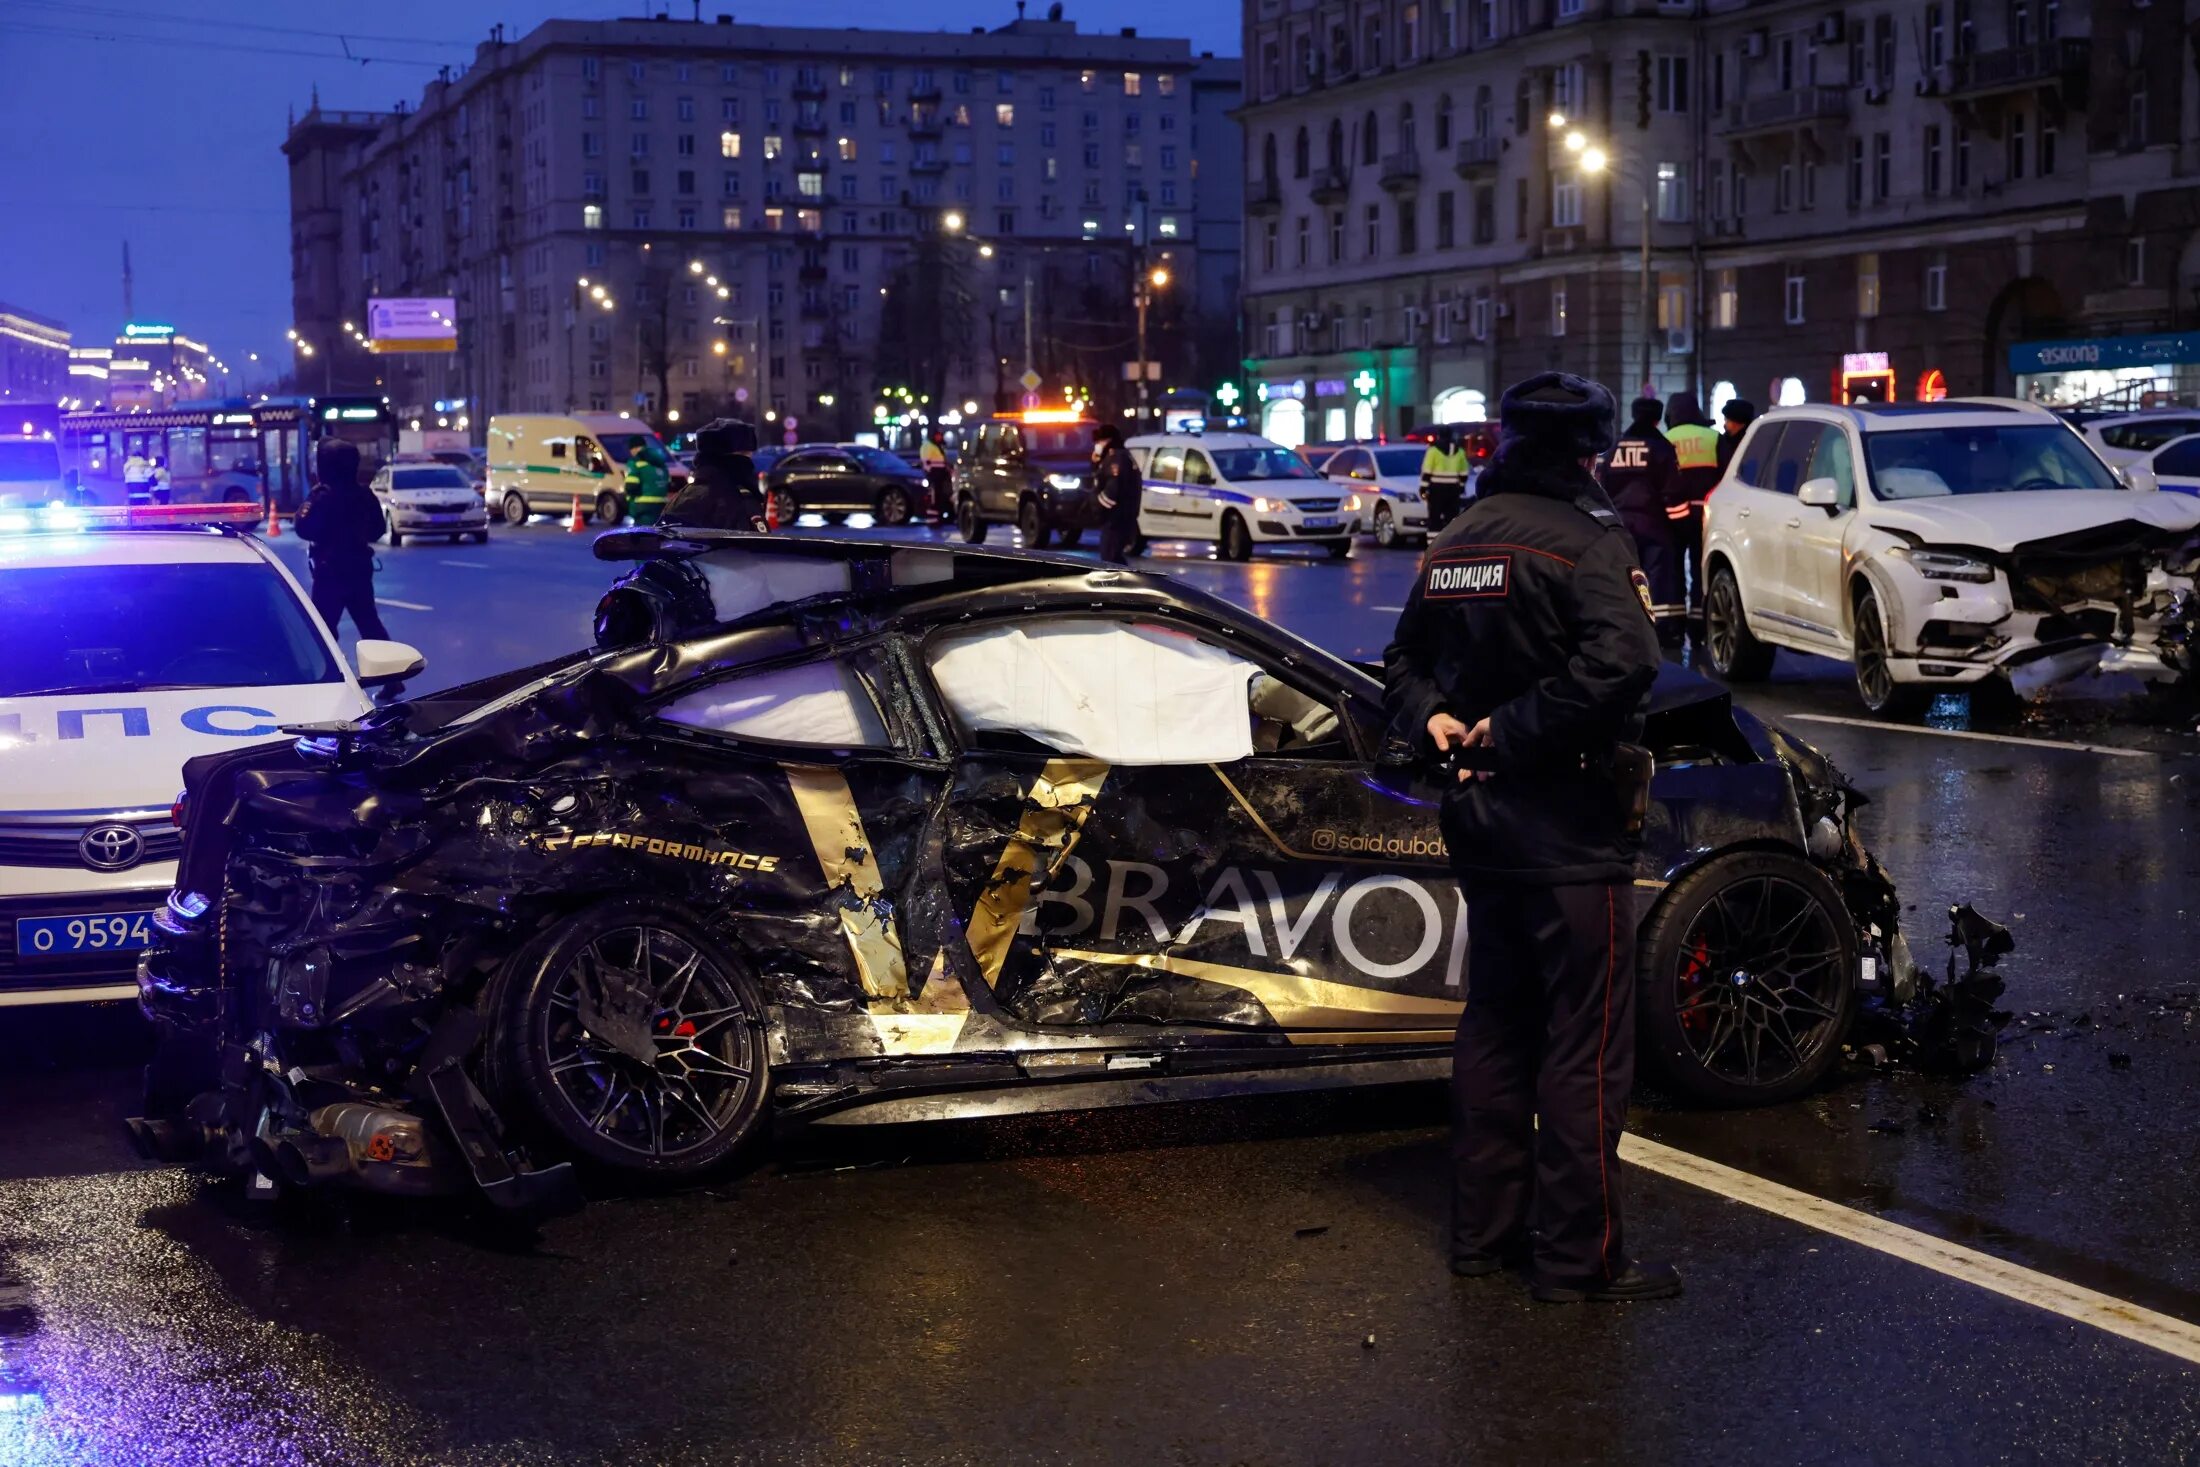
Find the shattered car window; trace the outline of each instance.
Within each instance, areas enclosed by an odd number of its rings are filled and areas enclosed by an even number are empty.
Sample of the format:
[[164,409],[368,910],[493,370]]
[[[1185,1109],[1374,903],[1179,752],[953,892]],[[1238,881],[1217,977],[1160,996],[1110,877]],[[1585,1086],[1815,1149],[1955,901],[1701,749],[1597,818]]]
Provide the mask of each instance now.
[[1227,652],[1172,629],[1099,620],[1059,620],[995,626],[942,639],[931,648],[931,668],[940,691],[963,730],[989,747],[1000,747],[987,734],[1032,741],[1050,751],[1097,757],[1122,766],[1235,762],[1254,753],[1248,686],[1257,668]]
[[2015,426],[1939,427],[1915,430],[1874,432],[1864,436],[1874,492],[1888,500],[2031,490],[2118,490],[2113,474],[2070,432],[2057,424]]
[[670,722],[739,738],[831,748],[890,747],[891,740],[874,699],[855,671],[840,660],[825,660],[737,676],[684,695],[661,709],[658,716]]
[[33,696],[99,688],[150,690],[159,688],[284,686],[338,681],[341,674],[325,643],[277,574],[253,563],[17,567],[0,574],[0,625],[9,633],[0,648],[0,697]]

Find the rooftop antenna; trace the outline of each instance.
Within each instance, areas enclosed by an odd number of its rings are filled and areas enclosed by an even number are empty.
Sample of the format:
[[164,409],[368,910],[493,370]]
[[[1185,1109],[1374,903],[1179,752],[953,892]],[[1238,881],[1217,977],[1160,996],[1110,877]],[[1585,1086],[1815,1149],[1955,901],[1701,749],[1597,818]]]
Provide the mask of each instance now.
[[1020,24],[1025,18],[1026,4],[1026,0],[1017,0],[1015,5],[1017,16],[1017,20]]
[[122,286],[125,323],[135,320],[133,281],[128,240],[122,241]]

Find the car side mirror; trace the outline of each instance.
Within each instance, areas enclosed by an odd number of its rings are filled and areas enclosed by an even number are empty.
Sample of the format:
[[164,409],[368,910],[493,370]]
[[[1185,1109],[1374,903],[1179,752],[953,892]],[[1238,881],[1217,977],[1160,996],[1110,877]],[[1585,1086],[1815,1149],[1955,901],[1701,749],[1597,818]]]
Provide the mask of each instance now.
[[1823,476],[1805,481],[1798,490],[1798,501],[1803,505],[1822,508],[1830,512],[1837,512],[1840,507],[1840,495],[1838,485],[1833,478]]
[[358,680],[363,687],[375,687],[402,681],[420,673],[426,666],[425,655],[411,645],[391,640],[362,639],[357,643],[354,658]]

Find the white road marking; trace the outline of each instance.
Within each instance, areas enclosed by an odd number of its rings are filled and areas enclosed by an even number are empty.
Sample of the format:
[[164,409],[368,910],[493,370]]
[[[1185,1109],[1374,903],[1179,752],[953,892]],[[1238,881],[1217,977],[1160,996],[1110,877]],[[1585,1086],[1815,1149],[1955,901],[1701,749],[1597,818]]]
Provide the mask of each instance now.
[[2200,1327],[1889,1221],[1629,1133],[1621,1138],[1620,1153],[1628,1162],[2011,1299],[2200,1365]]
[[1406,608],[1401,605],[1375,605],[1370,609],[1380,612],[1387,612],[1402,613]]
[[384,597],[377,597],[377,606],[386,607],[415,612],[430,612],[434,610],[432,606]]
[[1992,742],[2127,758],[2155,758],[2147,751],[1962,730],[1955,730],[1818,714],[1772,714],[1774,721],[1796,721],[1832,724],[1892,732],[1931,735],[1968,740]]
[[491,567],[484,563],[461,560],[444,559],[437,562],[442,565],[472,569],[485,569]]

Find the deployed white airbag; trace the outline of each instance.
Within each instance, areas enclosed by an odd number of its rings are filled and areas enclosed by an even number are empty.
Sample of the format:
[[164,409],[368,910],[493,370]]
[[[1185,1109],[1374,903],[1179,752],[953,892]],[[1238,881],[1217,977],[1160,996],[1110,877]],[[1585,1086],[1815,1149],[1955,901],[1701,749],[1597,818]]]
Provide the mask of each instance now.
[[873,700],[844,662],[825,660],[751,674],[710,685],[667,704],[659,715],[669,721],[732,736],[771,742],[845,748],[881,746],[888,742]]
[[1053,749],[1125,765],[1165,765],[1236,761],[1253,754],[1247,683],[1258,669],[1228,652],[1172,630],[1113,622],[1077,620],[988,629],[947,639],[932,656],[933,675],[957,718],[969,732],[1019,732]]
[[768,607],[824,594],[845,594],[850,588],[850,568],[846,560],[754,552],[737,549],[708,553],[691,562],[700,569],[710,589],[716,620],[726,623]]

